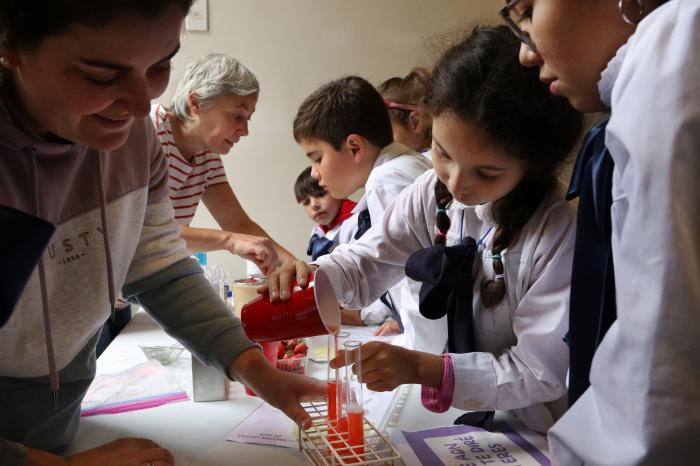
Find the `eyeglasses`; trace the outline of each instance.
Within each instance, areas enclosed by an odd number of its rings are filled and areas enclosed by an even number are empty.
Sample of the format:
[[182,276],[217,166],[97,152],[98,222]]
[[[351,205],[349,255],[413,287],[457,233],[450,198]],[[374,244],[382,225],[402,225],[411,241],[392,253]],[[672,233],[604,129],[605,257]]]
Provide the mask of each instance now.
[[524,12],[519,12],[514,8],[521,0],[510,0],[505,6],[500,9],[499,14],[505,23],[520,40],[534,52],[537,50],[529,34],[520,27],[520,25],[523,21],[530,20],[531,8],[527,8]]

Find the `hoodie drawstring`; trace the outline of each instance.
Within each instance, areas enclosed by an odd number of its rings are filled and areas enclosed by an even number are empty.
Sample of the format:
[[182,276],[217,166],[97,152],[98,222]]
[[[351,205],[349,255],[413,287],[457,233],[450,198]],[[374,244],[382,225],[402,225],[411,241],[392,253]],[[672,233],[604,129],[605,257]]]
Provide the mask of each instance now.
[[110,304],[110,313],[112,322],[114,322],[116,317],[115,304],[116,300],[113,276],[113,269],[110,245],[108,233],[108,227],[106,209],[106,197],[104,188],[103,173],[102,154],[98,154],[98,184],[100,199],[100,208],[101,222],[103,233],[104,247],[107,270],[108,289]]
[[[48,360],[50,385],[53,396],[54,409],[58,409],[58,401],[59,379],[58,372],[56,368],[55,357],[53,345],[49,311],[49,306],[47,293],[46,278],[43,255],[40,258],[38,266],[40,287],[43,318],[45,339]],[[37,178],[37,156],[36,151],[32,150],[32,178],[34,186],[34,193],[35,215],[41,219],[41,214],[39,198],[39,186]]]

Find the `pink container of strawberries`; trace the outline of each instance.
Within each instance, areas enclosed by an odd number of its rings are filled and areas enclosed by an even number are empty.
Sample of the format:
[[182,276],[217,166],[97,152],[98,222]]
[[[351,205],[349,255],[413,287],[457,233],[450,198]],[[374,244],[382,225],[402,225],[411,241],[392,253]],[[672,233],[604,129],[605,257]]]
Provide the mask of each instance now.
[[278,359],[276,365],[278,369],[303,375],[306,373],[306,369],[308,362],[308,347],[304,338],[297,338],[299,339],[282,340],[278,342]]

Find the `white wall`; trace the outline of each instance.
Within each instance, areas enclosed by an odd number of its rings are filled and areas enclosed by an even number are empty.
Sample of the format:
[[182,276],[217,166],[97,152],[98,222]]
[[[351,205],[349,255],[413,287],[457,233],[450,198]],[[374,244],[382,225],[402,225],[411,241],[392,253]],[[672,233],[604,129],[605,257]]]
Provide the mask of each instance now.
[[[496,13],[502,2],[486,0],[208,0],[209,28],[208,32],[184,32],[182,40],[182,49],[173,61],[171,84],[158,102],[167,103],[187,63],[195,57],[212,52],[227,53],[239,59],[257,75],[262,89],[257,109],[250,126],[250,135],[243,140],[223,159],[230,183],[246,211],[276,240],[299,258],[306,258],[305,251],[312,223],[294,199],[293,182],[308,162],[292,138],[292,123],[298,107],[304,98],[324,82],[349,74],[361,75],[376,85],[391,76],[404,75],[415,64],[430,65],[443,47],[444,43],[478,22],[496,23]],[[226,252],[209,253],[209,262],[225,266],[232,279],[245,276],[245,262]],[[191,226],[215,227],[215,223],[202,204]]]

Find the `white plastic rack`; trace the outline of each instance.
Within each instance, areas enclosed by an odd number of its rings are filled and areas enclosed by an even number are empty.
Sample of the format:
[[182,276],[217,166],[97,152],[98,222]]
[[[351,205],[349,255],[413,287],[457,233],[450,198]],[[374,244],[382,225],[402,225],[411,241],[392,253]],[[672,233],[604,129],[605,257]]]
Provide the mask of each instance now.
[[[327,414],[327,402],[308,402],[301,404],[310,415],[313,422],[312,427],[306,430],[299,429],[299,447],[311,464],[322,466],[351,465],[395,465],[404,464],[400,461],[400,455],[390,441],[375,428],[368,420],[364,418],[364,445],[350,445],[347,440],[347,435],[340,436],[329,421]],[[332,441],[328,438],[333,435]]]

